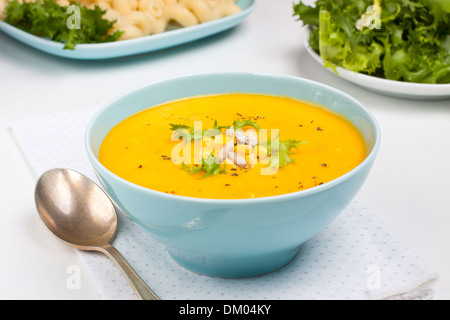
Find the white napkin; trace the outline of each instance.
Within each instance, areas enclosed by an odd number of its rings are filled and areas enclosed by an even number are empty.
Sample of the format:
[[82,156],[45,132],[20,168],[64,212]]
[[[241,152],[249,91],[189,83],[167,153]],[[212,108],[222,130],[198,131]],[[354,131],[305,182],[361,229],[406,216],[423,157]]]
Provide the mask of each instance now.
[[[219,279],[195,274],[181,267],[170,258],[164,246],[124,217],[120,216],[119,233],[113,244],[124,256],[161,299],[219,300],[294,299],[349,299],[353,300],[372,299],[429,299],[433,297],[432,285],[437,278],[436,274],[392,235],[368,209],[355,200],[335,221],[319,234],[303,245],[297,257],[281,270],[259,277],[243,279]],[[86,175],[99,183],[86,157],[83,143],[85,127],[97,108],[95,107],[28,119],[18,120],[12,124],[11,129],[36,178],[46,171],[56,167],[71,168]],[[103,299],[136,299],[135,294],[113,262],[101,253],[77,251],[96,285]]]

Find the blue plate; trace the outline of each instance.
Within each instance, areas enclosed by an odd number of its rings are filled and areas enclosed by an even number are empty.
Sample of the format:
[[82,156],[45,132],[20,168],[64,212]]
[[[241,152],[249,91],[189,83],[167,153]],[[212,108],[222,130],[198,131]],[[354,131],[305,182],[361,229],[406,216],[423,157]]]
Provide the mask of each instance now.
[[63,44],[29,34],[0,20],[0,30],[14,38],[30,46],[56,56],[74,59],[107,59],[138,54],[159,50],[175,46],[200,39],[226,30],[236,26],[242,22],[253,10],[257,0],[239,0],[237,3],[242,10],[241,12],[224,18],[190,27],[169,31],[159,34],[128,40],[97,44],[83,44],[77,45],[75,50],[63,50]]

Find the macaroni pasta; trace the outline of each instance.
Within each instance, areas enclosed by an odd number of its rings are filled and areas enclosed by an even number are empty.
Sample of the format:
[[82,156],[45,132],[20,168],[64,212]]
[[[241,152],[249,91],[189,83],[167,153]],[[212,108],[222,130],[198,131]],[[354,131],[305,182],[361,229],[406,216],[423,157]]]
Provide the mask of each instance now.
[[[119,40],[131,39],[164,32],[171,26],[187,27],[222,18],[242,11],[236,3],[237,0],[77,0],[80,4],[92,8],[97,6],[106,11],[104,18],[111,21],[115,21],[114,28],[124,32]],[[9,0],[0,0],[0,19],[4,19],[4,10]],[[56,0],[57,3],[65,6],[70,5],[70,0]],[[22,1],[36,1],[34,0],[19,0]]]

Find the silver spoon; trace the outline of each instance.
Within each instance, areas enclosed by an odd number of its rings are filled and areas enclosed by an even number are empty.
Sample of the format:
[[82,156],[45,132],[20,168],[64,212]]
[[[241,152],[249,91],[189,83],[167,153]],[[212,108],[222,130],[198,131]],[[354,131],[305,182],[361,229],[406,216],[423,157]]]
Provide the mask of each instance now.
[[41,176],[37,183],[35,191],[35,199],[38,212],[45,225],[61,240],[65,243],[80,250],[92,250],[99,251],[107,255],[115,262],[127,279],[140,299],[145,300],[160,300],[138,275],[120,253],[111,243],[117,232],[117,213],[109,197],[93,181],[77,172],[69,169],[52,169]]

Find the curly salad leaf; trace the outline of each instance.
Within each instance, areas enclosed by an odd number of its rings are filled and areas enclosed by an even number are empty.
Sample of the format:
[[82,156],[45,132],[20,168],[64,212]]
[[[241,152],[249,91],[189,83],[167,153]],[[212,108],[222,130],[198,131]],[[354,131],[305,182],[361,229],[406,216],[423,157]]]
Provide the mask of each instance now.
[[317,0],[314,6],[308,6],[301,1],[294,5],[294,15],[312,30],[309,41],[310,47],[320,54],[326,66],[338,66],[357,72],[393,80],[419,83],[442,84],[450,83],[450,0]]
[[82,43],[99,43],[117,41],[122,32],[118,31],[112,32],[114,22],[102,18],[106,12],[96,5],[93,10],[81,5],[74,1],[70,4],[79,7],[79,13],[80,23],[79,28],[68,28],[68,22],[74,13],[68,10],[68,6],[62,6],[56,3],[55,0],[38,0],[31,2],[13,0],[8,2],[5,11],[5,22],[14,26],[22,30],[35,35],[48,38],[54,41],[64,43],[64,49],[74,50],[76,45]]

